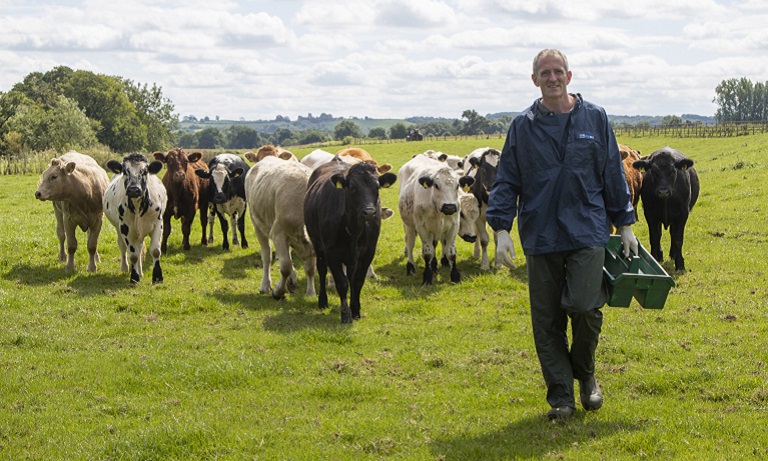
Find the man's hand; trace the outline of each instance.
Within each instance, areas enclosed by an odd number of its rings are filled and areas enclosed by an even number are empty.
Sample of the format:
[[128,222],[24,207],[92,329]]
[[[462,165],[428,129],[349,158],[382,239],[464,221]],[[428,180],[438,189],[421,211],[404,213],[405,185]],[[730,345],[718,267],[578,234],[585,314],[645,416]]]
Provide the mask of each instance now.
[[516,257],[513,243],[510,235],[505,229],[496,233],[495,234],[496,249],[495,258],[495,269],[501,268],[502,264],[511,269],[517,268],[516,264],[512,260]]
[[638,242],[632,230],[631,224],[626,226],[621,226],[620,231],[621,240],[623,247],[623,254],[626,259],[630,256],[630,251],[636,255],[640,254],[639,253],[638,248]]

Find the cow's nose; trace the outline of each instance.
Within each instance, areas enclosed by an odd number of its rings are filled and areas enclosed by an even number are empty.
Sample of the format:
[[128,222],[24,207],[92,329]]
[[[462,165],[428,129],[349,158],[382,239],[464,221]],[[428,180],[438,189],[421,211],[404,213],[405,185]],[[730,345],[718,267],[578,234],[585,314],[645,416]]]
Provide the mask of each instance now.
[[475,235],[464,234],[460,236],[463,240],[469,243],[473,243],[477,240],[477,236]]
[[376,215],[376,208],[372,206],[370,206],[364,208],[362,213],[364,221],[370,221],[374,219]]
[[36,190],[34,194],[37,199],[40,199],[42,194],[41,193],[39,190],[37,192]]
[[216,193],[214,197],[214,203],[219,204],[223,204],[226,200],[226,196],[222,193]]
[[126,194],[131,198],[135,198],[140,196],[141,195],[141,191],[139,187],[133,186],[129,186],[126,190]]
[[451,215],[457,212],[458,207],[454,204],[443,204],[440,210],[443,214],[447,215]]
[[660,198],[668,198],[671,194],[670,189],[666,188],[661,188],[657,189],[657,196]]

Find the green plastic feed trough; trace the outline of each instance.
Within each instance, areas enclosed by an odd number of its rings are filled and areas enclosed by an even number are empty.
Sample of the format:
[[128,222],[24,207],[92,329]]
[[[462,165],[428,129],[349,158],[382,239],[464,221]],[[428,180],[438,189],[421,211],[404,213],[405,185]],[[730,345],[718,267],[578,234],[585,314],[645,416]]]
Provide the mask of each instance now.
[[608,305],[616,307],[629,307],[633,296],[643,308],[652,309],[663,309],[669,291],[675,284],[673,280],[650,254],[639,244],[639,255],[631,255],[630,259],[623,259],[623,248],[620,237],[612,234],[606,247],[603,271],[607,284],[609,296]]

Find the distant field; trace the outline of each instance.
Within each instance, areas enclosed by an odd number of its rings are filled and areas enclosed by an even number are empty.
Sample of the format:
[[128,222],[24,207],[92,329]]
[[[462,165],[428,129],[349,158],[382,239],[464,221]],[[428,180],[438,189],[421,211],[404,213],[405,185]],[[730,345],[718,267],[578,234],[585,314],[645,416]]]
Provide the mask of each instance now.
[[[99,245],[102,263],[95,274],[86,273],[87,255],[82,232],[74,273],[67,273],[58,259],[52,204],[33,200],[38,175],[4,175],[0,187],[0,367],[0,459],[271,460],[322,459],[506,460],[511,459],[623,460],[650,459],[764,459],[768,454],[768,357],[766,353],[768,293],[767,135],[711,139],[631,138],[618,140],[647,154],[664,145],[676,147],[695,160],[703,190],[688,224],[684,249],[688,273],[674,273],[670,260],[662,264],[677,281],[663,310],[607,307],[596,371],[605,393],[605,405],[597,413],[580,410],[564,425],[546,421],[545,389],[532,341],[528,307],[525,262],[519,247],[516,271],[481,272],[468,243],[458,242],[462,283],[452,285],[444,272],[433,286],[421,287],[421,277],[406,276],[400,215],[384,222],[374,267],[380,277],[363,288],[362,319],[350,327],[341,325],[337,297],[329,296],[331,310],[318,311],[315,300],[303,297],[305,280],[299,263],[299,289],[282,302],[259,293],[258,243],[248,222],[249,249],[220,250],[220,229],[213,247],[199,247],[199,220],[193,227],[193,249],[180,251],[180,223],[174,220],[168,254],[162,256],[165,284],[129,286],[127,274],[120,273],[115,231],[106,221]],[[461,156],[481,146],[501,147],[503,139],[362,145],[380,161],[399,167],[413,155],[430,148]],[[396,187],[381,191],[384,205],[397,209]],[[649,246],[643,213],[635,231],[644,246]],[[312,149],[299,147],[293,150],[300,158]]]

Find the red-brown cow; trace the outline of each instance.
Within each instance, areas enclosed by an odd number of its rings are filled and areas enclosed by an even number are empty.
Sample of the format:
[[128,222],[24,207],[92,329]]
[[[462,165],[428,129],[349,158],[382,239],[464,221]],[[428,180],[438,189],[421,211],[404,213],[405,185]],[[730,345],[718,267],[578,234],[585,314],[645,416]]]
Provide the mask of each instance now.
[[202,153],[196,152],[188,154],[181,148],[173,148],[168,153],[158,152],[153,153],[154,158],[166,164],[166,172],[162,179],[167,192],[167,203],[163,218],[163,234],[161,248],[162,253],[166,253],[168,237],[171,231],[171,218],[180,219],[181,223],[183,236],[182,245],[183,250],[190,250],[189,236],[196,212],[200,209],[200,221],[202,229],[201,245],[207,246],[207,231],[208,217],[207,213],[209,198],[206,192],[210,181],[196,175],[195,170],[202,169],[208,172],[208,166],[202,159]]

